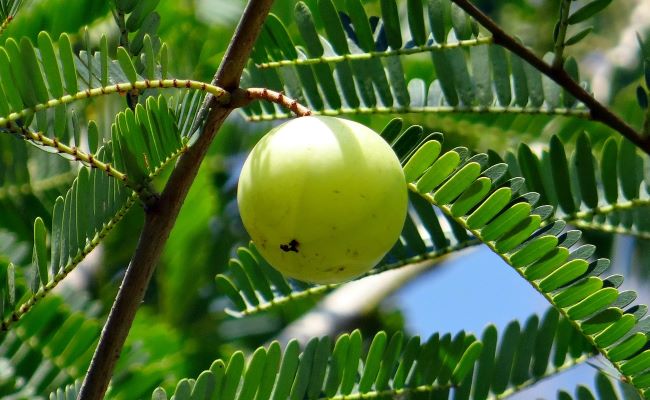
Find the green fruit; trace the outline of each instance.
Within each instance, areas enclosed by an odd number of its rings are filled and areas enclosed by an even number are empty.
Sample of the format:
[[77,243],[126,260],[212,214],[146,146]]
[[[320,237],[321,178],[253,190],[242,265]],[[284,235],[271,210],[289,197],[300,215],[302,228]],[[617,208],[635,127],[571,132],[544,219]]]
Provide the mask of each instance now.
[[405,178],[399,161],[392,149],[377,133],[358,123],[338,118],[309,116],[295,119],[275,128],[260,140],[244,163],[239,182],[238,203],[243,223],[262,256],[275,268],[289,277],[316,283],[332,283],[345,281],[368,271],[379,262],[399,238],[407,211],[407,192]]

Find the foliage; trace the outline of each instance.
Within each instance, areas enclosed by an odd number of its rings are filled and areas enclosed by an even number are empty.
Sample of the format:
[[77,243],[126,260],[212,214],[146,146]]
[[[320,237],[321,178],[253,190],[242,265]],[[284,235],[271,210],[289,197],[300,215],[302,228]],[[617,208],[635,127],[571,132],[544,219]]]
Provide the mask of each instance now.
[[[239,90],[229,91],[209,82],[228,44],[245,2],[73,1],[0,1],[0,398],[76,399],[122,277],[137,244],[152,240],[138,237],[174,176],[198,143],[213,109],[239,108],[221,127],[194,180],[128,338],[115,369],[106,398],[199,399],[503,398],[518,394],[525,397],[539,382],[589,364],[599,370],[592,390],[585,381],[557,393],[557,398],[633,399],[650,397],[650,325],[643,291],[629,290],[648,284],[644,266],[608,272],[610,264],[631,260],[616,250],[622,240],[633,244],[639,266],[647,257],[645,241],[650,239],[650,165],[642,145],[649,132],[650,41],[640,32],[637,69],[622,72],[630,86],[611,81],[612,99],[602,109],[619,114],[643,138],[636,143],[620,136],[620,128],[557,76],[568,78],[592,95],[586,59],[598,48],[611,44],[612,33],[603,21],[625,26],[629,9],[609,7],[611,0],[476,2],[505,29],[522,35],[511,42],[535,45],[533,57],[551,67],[551,74],[511,47],[456,0],[276,0],[247,61]],[[241,226],[235,199],[237,180],[245,154],[275,122],[304,111],[355,119],[377,130],[398,155],[408,181],[409,212],[399,241],[373,269],[349,284],[318,285],[285,278],[261,257]],[[400,312],[390,314],[383,300],[410,282],[440,278],[424,272],[445,267],[444,260],[478,245],[494,253],[549,304],[548,312],[500,327],[491,324],[481,332],[432,333],[423,339],[408,330]],[[368,285],[360,304],[348,304],[352,315],[334,314],[334,323],[302,340],[291,338],[300,322],[319,317],[338,293],[363,282],[389,282]],[[490,281],[481,296],[493,295]]]

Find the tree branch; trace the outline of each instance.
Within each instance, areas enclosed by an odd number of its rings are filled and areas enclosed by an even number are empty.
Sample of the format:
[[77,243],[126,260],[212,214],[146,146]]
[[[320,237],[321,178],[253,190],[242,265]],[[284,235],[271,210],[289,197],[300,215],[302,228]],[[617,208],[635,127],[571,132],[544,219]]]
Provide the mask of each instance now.
[[[145,221],[135,253],[128,267],[115,301],[102,331],[100,339],[81,389],[78,399],[85,400],[98,400],[103,397],[138,308],[141,303],[165,244],[173,227],[184,200],[199,169],[200,164],[217,132],[233,108],[228,105],[220,105],[214,96],[208,96],[204,104],[209,111],[206,122],[196,143],[181,156],[158,200],[151,206],[146,209]],[[232,40],[213,80],[213,84],[232,91],[238,87],[241,75],[254,43],[270,10],[273,0],[250,0],[239,22]]]
[[451,0],[475,19],[493,35],[494,43],[504,47],[520,57],[542,73],[554,81],[579,100],[590,110],[591,118],[604,124],[617,131],[645,152],[650,155],[650,140],[645,138],[632,127],[598,101],[575,81],[571,77],[564,69],[555,69],[540,58],[499,27],[496,23],[468,0]]

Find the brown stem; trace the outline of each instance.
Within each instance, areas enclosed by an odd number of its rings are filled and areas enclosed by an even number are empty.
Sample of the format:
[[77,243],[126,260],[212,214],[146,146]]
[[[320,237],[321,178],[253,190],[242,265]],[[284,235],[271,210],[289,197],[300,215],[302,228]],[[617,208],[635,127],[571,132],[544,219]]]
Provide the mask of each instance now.
[[[233,109],[230,105],[220,105],[213,96],[207,96],[206,107],[209,111],[206,122],[196,143],[181,156],[162,193],[155,203],[146,209],[145,221],[135,253],[128,267],[115,301],[102,331],[99,342],[78,396],[82,400],[97,400],[103,397],[138,308],[141,303],[155,268],[187,194],[211,142],[224,121]],[[254,43],[270,10],[273,0],[250,0],[247,5],[237,27],[234,35],[212,83],[231,91],[238,87],[241,75]]]
[[[287,97],[283,93],[264,88],[249,88],[244,90],[241,97],[245,97],[241,100],[244,104],[253,100],[263,100],[275,103],[295,113],[299,117],[312,115],[312,111],[298,102],[297,100]],[[237,97],[232,102],[237,102]]]
[[564,69],[555,69],[544,61],[498,26],[494,21],[476,7],[468,0],[451,0],[475,19],[493,35],[494,43],[504,47],[520,57],[542,73],[557,83],[581,102],[590,110],[591,118],[604,124],[617,131],[645,152],[650,155],[650,140],[646,139],[632,127],[598,101],[575,81],[571,77]]

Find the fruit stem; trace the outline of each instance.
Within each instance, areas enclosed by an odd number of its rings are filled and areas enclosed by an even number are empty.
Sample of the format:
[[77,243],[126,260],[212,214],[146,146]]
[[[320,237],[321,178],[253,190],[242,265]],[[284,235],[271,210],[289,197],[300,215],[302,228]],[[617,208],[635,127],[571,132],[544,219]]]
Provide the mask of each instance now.
[[[244,89],[241,95],[243,103],[242,106],[247,104],[253,100],[265,100],[279,105],[294,112],[299,117],[312,115],[312,111],[308,108],[300,103],[296,100],[286,96],[282,92],[278,92],[264,88],[251,88],[247,89]],[[233,101],[237,101],[234,98]]]

